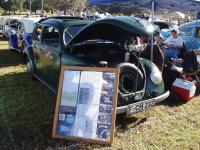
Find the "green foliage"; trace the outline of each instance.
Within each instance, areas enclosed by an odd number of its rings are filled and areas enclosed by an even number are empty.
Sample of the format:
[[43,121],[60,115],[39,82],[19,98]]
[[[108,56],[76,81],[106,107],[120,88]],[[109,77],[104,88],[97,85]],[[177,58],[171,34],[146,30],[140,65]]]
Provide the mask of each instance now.
[[87,2],[87,0],[44,0],[44,4],[45,8],[57,10],[65,10],[63,11],[72,10],[78,10],[83,11],[85,9]]
[[[68,10],[78,10],[82,11],[85,9],[87,2],[87,0],[44,0],[44,9],[48,11],[60,10],[64,10],[65,12]],[[7,2],[4,0],[0,0],[0,5],[4,10],[9,11],[18,11],[21,13],[22,11],[30,8],[30,0],[8,0]],[[42,9],[42,0],[31,0],[31,7],[32,11],[35,11],[39,9]]]
[[5,10],[4,9],[0,7],[0,15],[4,14]]

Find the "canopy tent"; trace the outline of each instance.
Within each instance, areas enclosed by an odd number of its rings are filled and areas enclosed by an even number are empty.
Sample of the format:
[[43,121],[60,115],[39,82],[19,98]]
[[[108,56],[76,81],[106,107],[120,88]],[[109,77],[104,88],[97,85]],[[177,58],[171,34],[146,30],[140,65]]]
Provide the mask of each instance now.
[[88,4],[91,6],[91,5],[108,6],[124,8],[140,7],[141,8],[152,8],[152,3],[154,3],[155,9],[158,10],[178,10],[176,11],[185,10],[199,10],[200,8],[200,0],[89,0]]
[[[120,8],[147,8],[152,10],[152,22],[154,22],[154,11],[157,10],[172,10],[176,11],[187,10],[200,10],[200,0],[89,0],[88,3],[89,6],[93,5],[102,6],[111,6],[117,8],[117,7]],[[151,60],[153,60],[153,39],[152,37],[151,44]]]

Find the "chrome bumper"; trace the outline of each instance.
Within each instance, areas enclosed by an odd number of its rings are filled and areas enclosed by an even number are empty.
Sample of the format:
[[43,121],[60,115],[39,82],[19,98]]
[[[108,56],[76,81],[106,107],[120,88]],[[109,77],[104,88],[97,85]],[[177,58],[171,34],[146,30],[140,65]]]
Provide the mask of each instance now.
[[[133,104],[137,105],[143,102],[152,101],[154,101],[155,105],[156,104],[164,100],[169,96],[170,92],[168,91],[164,93],[164,94],[154,98],[149,99],[135,103]],[[128,108],[128,105],[120,107],[117,107],[117,114],[126,113]],[[130,105],[132,105],[131,103]],[[138,112],[140,112],[139,110]]]

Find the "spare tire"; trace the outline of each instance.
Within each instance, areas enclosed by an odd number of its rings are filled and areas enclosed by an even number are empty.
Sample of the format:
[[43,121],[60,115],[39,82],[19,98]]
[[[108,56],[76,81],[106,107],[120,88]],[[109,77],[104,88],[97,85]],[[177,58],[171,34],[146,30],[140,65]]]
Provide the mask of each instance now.
[[123,64],[119,64],[118,67],[120,70],[119,81],[119,85],[118,90],[119,88],[118,101],[118,106],[123,106],[134,102],[135,101],[134,96],[135,98],[135,92],[139,91],[144,90],[145,84],[144,80],[144,76],[140,70],[133,64],[129,63],[121,63]]

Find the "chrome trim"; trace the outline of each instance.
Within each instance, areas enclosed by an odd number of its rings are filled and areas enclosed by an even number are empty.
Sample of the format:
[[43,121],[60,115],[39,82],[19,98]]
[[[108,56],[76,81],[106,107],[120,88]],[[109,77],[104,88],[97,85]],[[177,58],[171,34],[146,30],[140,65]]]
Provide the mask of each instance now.
[[[133,104],[138,104],[145,101],[149,101],[152,100],[150,101],[154,100],[155,104],[160,102],[164,100],[169,96],[170,92],[168,91],[164,93],[164,94],[154,98],[149,99],[135,103]],[[117,114],[126,113],[127,111],[128,105],[125,106],[117,107]]]
[[[149,101],[152,100],[150,101],[154,100],[155,104],[156,104],[164,100],[169,96],[170,92],[168,91],[164,93],[164,94],[154,98],[149,99],[135,103],[133,104],[138,104],[145,101]],[[57,94],[57,91],[47,83],[35,74],[33,74],[34,76],[35,77],[43,84],[56,94]],[[127,111],[128,105],[125,106],[117,107],[117,114],[126,113]]]

